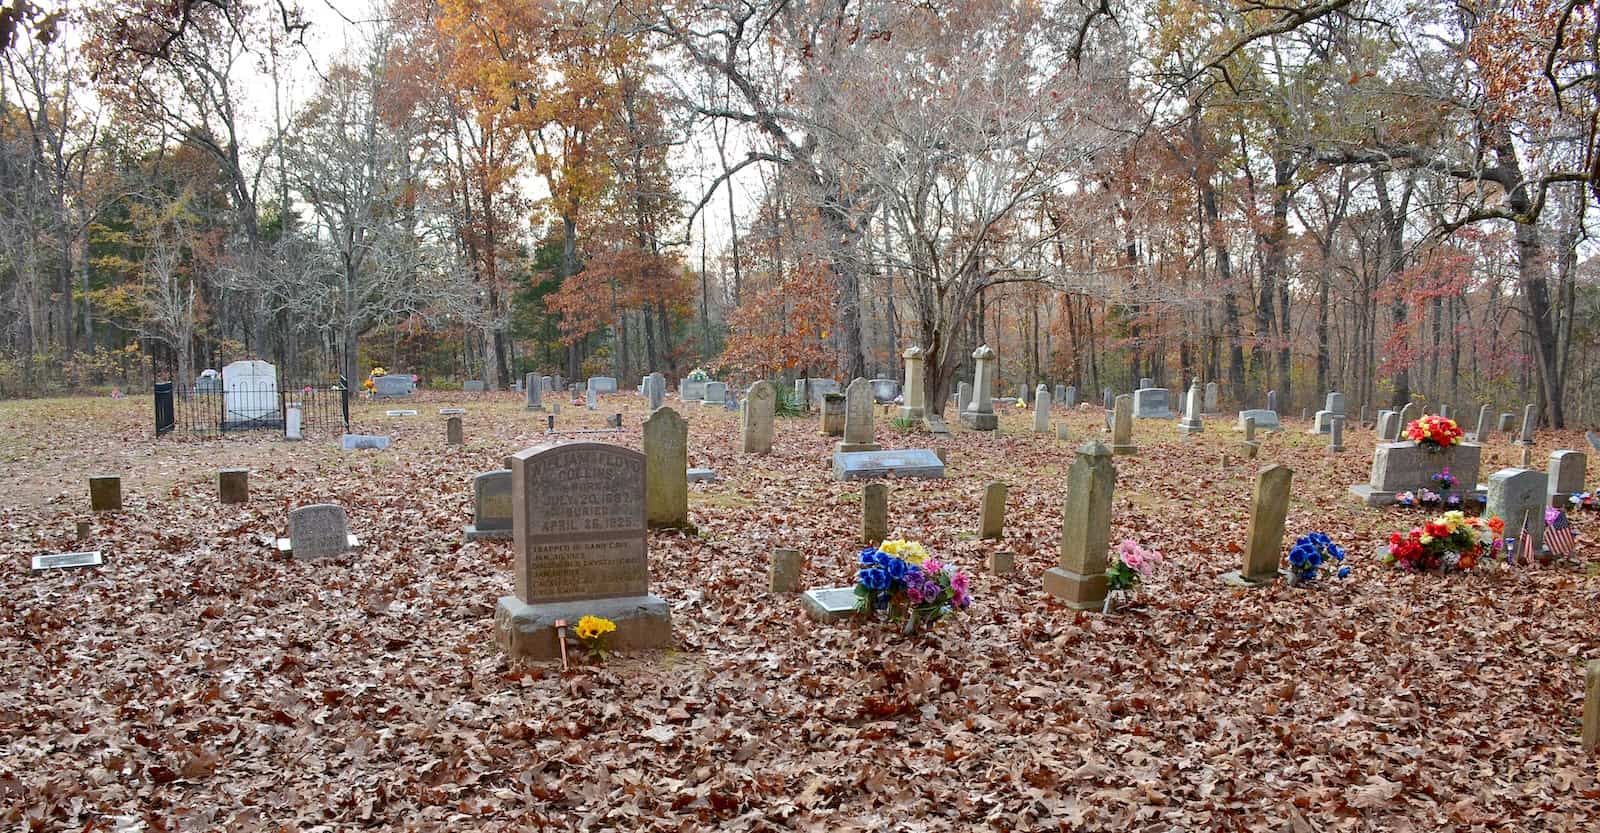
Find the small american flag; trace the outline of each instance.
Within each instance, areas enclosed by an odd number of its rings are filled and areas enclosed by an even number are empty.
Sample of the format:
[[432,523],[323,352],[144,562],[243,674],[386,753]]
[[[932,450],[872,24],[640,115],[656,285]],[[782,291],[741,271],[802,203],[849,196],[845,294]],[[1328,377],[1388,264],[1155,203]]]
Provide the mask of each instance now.
[[1532,533],[1529,527],[1529,515],[1525,514],[1523,524],[1517,538],[1515,554],[1509,558],[1512,565],[1520,564],[1532,565],[1535,560],[1535,547]]
[[1556,509],[1548,515],[1545,537],[1546,546],[1554,556],[1565,559],[1575,558],[1576,553],[1576,544],[1575,535],[1564,513]]

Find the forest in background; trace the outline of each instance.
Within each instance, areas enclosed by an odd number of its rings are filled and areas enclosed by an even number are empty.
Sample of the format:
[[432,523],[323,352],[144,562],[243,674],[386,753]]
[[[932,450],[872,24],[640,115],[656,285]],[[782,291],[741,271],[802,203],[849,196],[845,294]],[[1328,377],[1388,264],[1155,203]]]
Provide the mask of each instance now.
[[940,411],[978,343],[996,348],[1006,388],[1046,381],[1126,390],[1142,375],[1177,389],[1194,376],[1221,382],[1234,403],[1256,403],[1271,388],[1289,408],[1312,406],[1331,388],[1376,406],[1422,394],[1439,403],[1535,401],[1552,427],[1600,421],[1600,296],[1587,221],[1599,205],[1600,38],[1594,2],[1359,2],[892,2],[389,0],[348,21],[348,47],[324,63],[303,48],[310,20],[292,1],[119,0],[58,10],[13,0],[0,4],[0,308],[0,395],[36,395],[114,384],[145,391],[153,377],[184,379],[242,357],[268,358],[288,379],[358,377],[375,364],[441,385],[478,377],[503,388],[522,372],[677,377],[700,365],[725,378],[900,376],[900,350],[923,347],[930,409]]

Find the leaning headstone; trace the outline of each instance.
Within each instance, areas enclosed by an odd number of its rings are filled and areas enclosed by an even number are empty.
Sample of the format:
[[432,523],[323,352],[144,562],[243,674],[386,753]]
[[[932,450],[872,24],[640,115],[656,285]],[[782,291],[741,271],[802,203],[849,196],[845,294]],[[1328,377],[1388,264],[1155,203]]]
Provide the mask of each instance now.
[[1470,439],[1481,444],[1487,440],[1491,426],[1489,421],[1491,410],[1489,405],[1485,404],[1480,409],[1476,425],[1476,430]]
[[1586,476],[1586,454],[1580,451],[1570,450],[1557,450],[1550,455],[1547,476],[1547,494],[1549,506],[1561,507],[1568,503],[1573,494],[1583,492]]
[[1174,415],[1169,406],[1169,391],[1164,388],[1142,388],[1133,394],[1134,417],[1141,419],[1171,419]]
[[945,477],[945,463],[934,451],[927,449],[905,449],[889,451],[836,452],[833,456],[833,479],[841,481],[887,477],[891,476],[904,479],[936,479]]
[[1052,394],[1042,382],[1037,388],[1034,395],[1033,433],[1049,433],[1050,411],[1052,403]]
[[653,411],[643,424],[646,487],[645,492],[647,525],[652,528],[676,528],[688,526],[687,421],[671,408],[663,407]]
[[1185,396],[1183,417],[1180,421],[1179,430],[1184,436],[1204,432],[1204,426],[1201,418],[1202,402],[1202,392],[1198,377],[1193,380]]
[[747,454],[771,454],[774,438],[774,421],[776,390],[772,383],[765,381],[757,381],[748,388],[741,412],[741,439],[743,452]]
[[974,377],[971,400],[965,410],[961,411],[960,420],[963,425],[974,430],[993,431],[998,427],[998,419],[993,410],[993,386],[995,381],[996,359],[994,351],[986,345],[981,345],[971,354],[974,361]]
[[1126,394],[1116,396],[1112,417],[1112,453],[1118,455],[1131,455],[1137,453],[1137,449],[1132,440],[1132,418],[1133,396]]
[[1044,590],[1072,608],[1086,611],[1102,608],[1109,589],[1105,572],[1110,533],[1110,514],[1117,471],[1112,462],[1112,452],[1099,442],[1090,440],[1078,450],[1076,460],[1068,470],[1058,565],[1046,571],[1043,576]]
[[1293,470],[1283,465],[1269,465],[1258,472],[1251,508],[1248,535],[1242,570],[1224,575],[1224,580],[1234,585],[1251,586],[1274,582],[1278,577]]
[[223,504],[243,504],[248,502],[249,497],[248,476],[250,470],[243,468],[229,468],[218,471],[219,502]]
[[1545,492],[1547,481],[1545,474],[1535,470],[1518,468],[1506,468],[1496,472],[1488,478],[1487,498],[1483,514],[1487,518],[1498,517],[1504,521],[1506,536],[1519,536],[1525,533],[1532,536],[1534,553],[1542,553],[1545,527],[1544,510],[1548,502]]
[[648,592],[645,455],[619,446],[582,442],[529,448],[511,455],[513,479],[514,595],[501,597],[495,610],[495,640],[502,650],[515,656],[549,659],[561,656],[556,633],[557,619],[573,623],[588,614],[612,620],[617,628],[607,637],[609,647],[620,649],[656,648],[671,642],[671,614],[666,602]]
[[798,550],[778,548],[773,550],[769,567],[769,591],[777,593],[792,593],[799,591],[800,577],[803,560]]
[[120,511],[122,506],[121,478],[117,475],[95,475],[89,477],[89,483],[91,510],[96,512],[105,511]]
[[525,411],[545,411],[542,402],[542,397],[544,386],[542,380],[533,373],[526,373],[524,379]]
[[291,510],[289,517],[289,536],[278,540],[277,547],[280,552],[292,555],[295,560],[304,561],[336,556],[358,546],[357,538],[349,533],[344,508],[336,504],[314,504]]
[[982,501],[979,537],[986,540],[1000,540],[1003,536],[1007,491],[1007,485],[1000,481],[992,481],[986,486]]
[[464,442],[462,419],[460,416],[451,416],[446,419],[446,445],[462,445]]
[[706,403],[720,405],[724,403],[726,399],[727,385],[722,382],[707,381],[704,385],[704,392],[703,401]]
[[1216,381],[1206,383],[1204,391],[1204,413],[1209,415],[1219,413],[1219,386]]
[[824,436],[843,436],[845,424],[846,395],[842,393],[829,393],[824,395],[820,412],[820,433]]
[[845,418],[843,439],[837,446],[837,452],[852,452],[873,451],[881,448],[875,442],[875,430],[873,412],[873,400],[870,384],[866,379],[858,377],[850,383],[846,390]]
[[870,483],[863,488],[861,514],[861,544],[868,546],[876,546],[884,541],[888,534],[887,511],[887,486],[881,483]]
[[277,427],[280,401],[277,385],[277,369],[268,362],[257,360],[243,360],[231,363],[222,369],[224,397],[223,429],[263,426]]
[[1342,415],[1335,415],[1330,422],[1330,430],[1329,453],[1336,453],[1344,451],[1344,439],[1345,417]]
[[383,435],[364,435],[346,434],[341,436],[341,446],[343,450],[383,450],[389,448],[391,444],[390,437]]
[[474,504],[474,522],[463,528],[464,540],[471,541],[486,539],[508,539],[512,538],[513,522],[512,476],[511,470],[501,469],[477,474],[473,480]]
[[1525,408],[1521,431],[1517,441],[1517,445],[1528,446],[1534,445],[1535,430],[1537,418],[1537,410],[1535,405],[1529,403]]

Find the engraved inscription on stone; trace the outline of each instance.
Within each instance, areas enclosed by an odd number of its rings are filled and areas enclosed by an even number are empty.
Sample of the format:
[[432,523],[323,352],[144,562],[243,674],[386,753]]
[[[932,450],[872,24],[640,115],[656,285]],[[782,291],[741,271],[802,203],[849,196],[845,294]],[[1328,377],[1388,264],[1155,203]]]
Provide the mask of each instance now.
[[645,466],[643,454],[621,447],[597,443],[573,443],[523,451],[513,456],[515,537],[517,553],[516,588],[518,597],[529,604],[646,595],[648,591],[648,564],[646,556]]
[[344,510],[340,506],[332,504],[316,504],[292,510],[289,520],[289,536],[293,555],[297,559],[311,559],[344,553],[350,545]]

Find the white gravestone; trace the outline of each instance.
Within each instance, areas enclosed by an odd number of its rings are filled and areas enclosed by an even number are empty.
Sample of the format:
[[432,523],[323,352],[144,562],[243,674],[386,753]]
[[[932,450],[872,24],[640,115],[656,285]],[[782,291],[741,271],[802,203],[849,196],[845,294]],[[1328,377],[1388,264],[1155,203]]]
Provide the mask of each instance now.
[[243,360],[226,365],[222,370],[224,402],[224,427],[242,427],[254,424],[276,424],[279,406],[276,369],[271,363],[258,360]]

